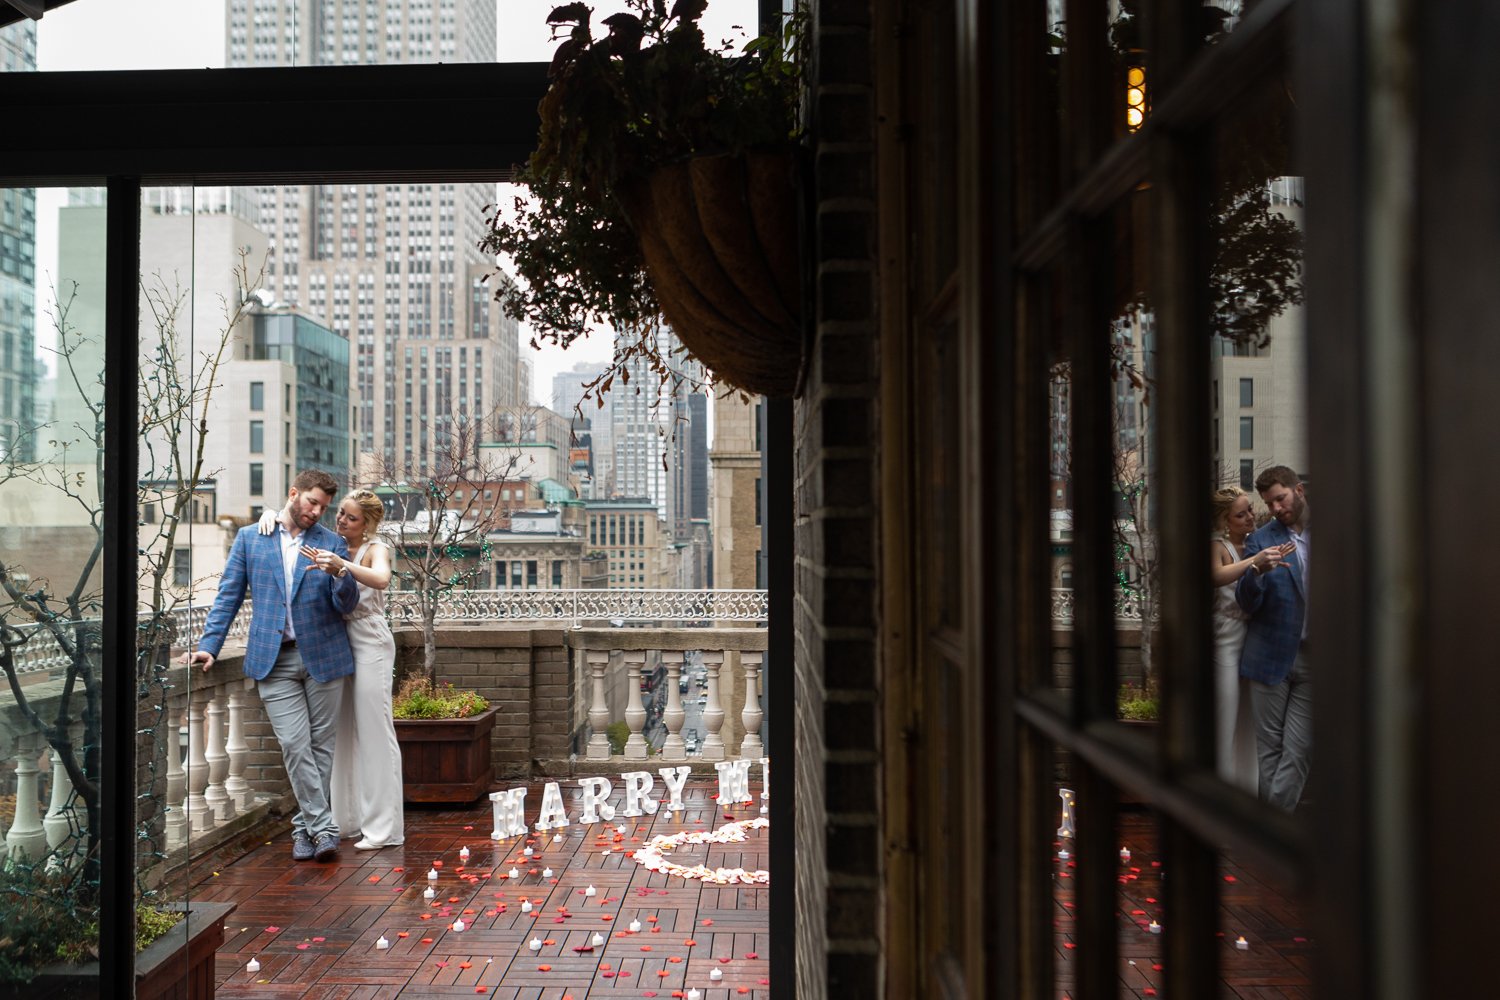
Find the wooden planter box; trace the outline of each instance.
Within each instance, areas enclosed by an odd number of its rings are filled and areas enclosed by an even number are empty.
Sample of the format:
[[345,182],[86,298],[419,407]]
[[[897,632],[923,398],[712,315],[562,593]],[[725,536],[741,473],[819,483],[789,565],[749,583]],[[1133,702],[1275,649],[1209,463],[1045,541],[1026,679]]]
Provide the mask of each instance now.
[[394,720],[397,739],[401,748],[404,800],[410,803],[470,803],[489,791],[494,774],[491,752],[491,735],[497,708],[491,708],[471,718],[447,720]]
[[[224,923],[237,904],[218,902],[194,902],[187,906],[187,917],[135,957],[135,1000],[213,1000],[215,993],[215,953],[224,941]],[[39,974],[31,983],[21,987],[11,996],[51,1000],[93,999],[102,995],[97,962],[78,966],[53,966]]]

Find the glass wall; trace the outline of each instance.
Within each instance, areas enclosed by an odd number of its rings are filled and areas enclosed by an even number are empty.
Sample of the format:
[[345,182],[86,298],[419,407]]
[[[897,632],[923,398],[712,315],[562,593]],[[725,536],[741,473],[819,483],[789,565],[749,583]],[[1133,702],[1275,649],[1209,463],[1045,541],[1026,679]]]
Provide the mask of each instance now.
[[[116,681],[103,673],[103,611],[107,570],[105,482],[113,470],[105,457],[104,224],[102,196],[95,199],[89,235],[70,259],[62,263],[37,241],[37,205],[58,192],[0,189],[0,666],[6,683],[0,693],[0,829],[4,831],[4,864],[0,868],[0,993],[56,961],[89,961],[99,948],[106,804],[113,791],[103,779],[102,725],[107,700]],[[80,974],[97,985],[97,965]]]

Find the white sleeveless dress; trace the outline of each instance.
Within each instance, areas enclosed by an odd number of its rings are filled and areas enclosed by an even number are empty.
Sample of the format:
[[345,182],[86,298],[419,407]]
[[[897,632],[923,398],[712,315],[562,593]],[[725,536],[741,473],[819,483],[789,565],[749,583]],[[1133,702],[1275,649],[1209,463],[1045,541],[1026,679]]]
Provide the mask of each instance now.
[[[400,753],[392,720],[392,697],[395,644],[385,616],[385,592],[359,584],[359,605],[345,618],[355,663],[355,674],[345,682],[331,782],[331,794],[335,820],[344,836],[361,835],[357,848],[370,849],[404,843],[403,790]],[[386,544],[377,540],[363,544],[352,558],[357,564],[372,544]]]
[[[1255,795],[1258,785],[1255,739],[1248,684],[1239,674],[1239,664],[1247,629],[1247,616],[1235,600],[1235,583],[1216,588],[1213,607],[1215,682],[1217,714],[1216,755],[1218,774],[1226,781]],[[1241,558],[1227,540],[1220,538],[1216,542],[1225,548],[1232,562]]]

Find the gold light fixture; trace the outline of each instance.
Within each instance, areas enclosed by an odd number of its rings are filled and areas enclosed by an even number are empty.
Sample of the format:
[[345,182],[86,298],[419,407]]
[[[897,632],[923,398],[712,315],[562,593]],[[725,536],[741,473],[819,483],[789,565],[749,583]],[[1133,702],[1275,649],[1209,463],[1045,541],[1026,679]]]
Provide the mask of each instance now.
[[1144,122],[1147,106],[1146,78],[1144,68],[1139,66],[1130,66],[1127,71],[1126,110],[1127,130],[1132,133],[1138,130]]

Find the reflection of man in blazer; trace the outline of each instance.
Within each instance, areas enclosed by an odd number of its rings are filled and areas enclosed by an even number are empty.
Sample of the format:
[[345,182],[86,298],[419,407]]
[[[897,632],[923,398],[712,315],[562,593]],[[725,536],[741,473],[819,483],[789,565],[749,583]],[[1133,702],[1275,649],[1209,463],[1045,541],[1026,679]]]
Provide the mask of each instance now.
[[355,671],[343,615],[353,611],[358,601],[358,586],[345,568],[339,576],[310,571],[330,563],[333,554],[347,560],[347,546],[338,535],[317,523],[337,493],[337,483],[325,472],[307,469],[295,478],[275,534],[260,535],[255,524],[240,530],[235,539],[199,647],[190,658],[209,670],[222,647],[229,627],[249,589],[253,597],[253,613],[244,661],[244,673],[254,680],[282,752],[288,778],[300,809],[293,821],[293,860],[336,859],[339,834],[330,808],[329,787],[344,677]]
[[1242,576],[1236,586],[1236,601],[1250,616],[1240,663],[1240,674],[1251,682],[1251,706],[1256,732],[1260,798],[1291,812],[1298,804],[1310,765],[1312,684],[1307,660],[1307,591],[1310,544],[1309,515],[1304,486],[1290,467],[1276,466],[1263,471],[1254,484],[1274,519],[1247,537],[1244,550],[1245,557],[1270,549],[1274,565],[1263,571],[1253,569]]

